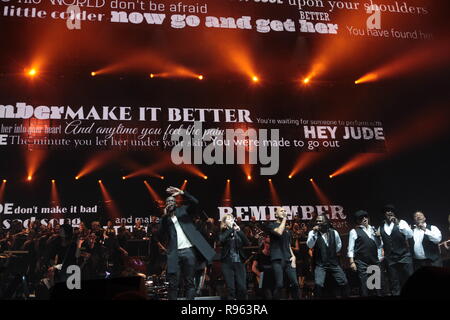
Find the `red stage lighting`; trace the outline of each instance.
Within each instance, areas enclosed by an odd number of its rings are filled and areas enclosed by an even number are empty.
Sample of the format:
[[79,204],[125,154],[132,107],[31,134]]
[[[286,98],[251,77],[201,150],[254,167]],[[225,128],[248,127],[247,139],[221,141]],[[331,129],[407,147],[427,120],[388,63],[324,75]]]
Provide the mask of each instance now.
[[104,185],[101,180],[99,180],[99,184],[106,209],[111,219],[112,218],[119,218],[121,215],[114,201],[111,197],[109,193]]
[[91,76],[93,76],[93,77],[97,75],[97,73],[95,72],[91,72]]
[[249,174],[247,177],[247,180],[252,180],[252,178]]
[[231,195],[231,190],[230,179],[227,179],[227,180],[224,192],[222,199],[222,205],[225,206],[231,206],[232,202]]
[[310,180],[314,189],[315,192],[321,204],[327,205],[331,204],[331,201],[329,199],[318,186],[315,181],[311,178]]
[[278,206],[282,205],[278,194],[272,182],[272,179],[268,179],[270,191],[272,204]]
[[152,199],[158,203],[164,202],[163,201],[161,198],[150,185],[147,181],[144,181],[144,183]]
[[206,176],[202,177],[206,180],[209,178]]
[[[55,180],[52,180],[51,193],[51,205],[52,207],[56,206],[60,206],[60,200],[56,185]],[[61,217],[62,219],[62,215],[60,214],[54,214],[53,213],[52,218],[57,218]]]
[[371,73],[367,74],[355,81],[355,84],[358,84],[363,83],[376,81],[378,79],[378,75],[374,73]]
[[3,200],[5,191],[6,183],[6,179],[4,179],[2,185],[1,183],[0,192],[0,203],[2,203],[4,199]]
[[258,82],[259,80],[260,79],[256,76],[253,76],[252,79],[253,82]]
[[27,178],[28,181],[31,181],[32,180],[32,176],[30,174]]
[[203,75],[199,75],[198,78],[199,80],[203,80],[204,78],[204,76]]
[[27,70],[25,70],[26,77],[27,76],[31,78],[35,77],[38,73],[37,69],[35,68],[31,68]]

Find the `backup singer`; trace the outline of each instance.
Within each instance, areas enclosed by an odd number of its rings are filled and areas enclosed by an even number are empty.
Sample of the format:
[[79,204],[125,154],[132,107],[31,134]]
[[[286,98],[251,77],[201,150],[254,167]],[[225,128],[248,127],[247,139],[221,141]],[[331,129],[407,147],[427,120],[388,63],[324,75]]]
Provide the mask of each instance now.
[[413,230],[413,238],[411,238],[411,247],[413,248],[414,268],[416,270],[424,266],[433,266],[442,267],[443,263],[440,256],[439,243],[442,239],[442,235],[439,229],[433,225],[427,224],[425,215],[418,210],[414,215],[415,224]]
[[315,222],[315,225],[308,235],[307,246],[314,249],[313,259],[315,266],[314,275],[315,279],[316,291],[318,297],[322,297],[324,291],[326,275],[328,273],[332,275],[341,289],[342,296],[347,297],[348,295],[348,283],[347,278],[339,263],[337,253],[341,250],[342,246],[341,238],[336,230],[331,227],[326,215],[318,215]]
[[249,241],[239,226],[235,223],[234,218],[231,214],[226,214],[221,221],[221,232],[219,236],[219,241],[222,245],[221,256],[221,266],[228,293],[228,300],[244,300],[247,298],[246,275],[246,269],[244,263],[246,256],[242,248],[249,245]]
[[384,223],[379,229],[383,242],[384,256],[389,278],[391,293],[396,296],[401,294],[400,293],[401,288],[409,277],[412,275],[413,271],[412,258],[408,243],[408,239],[413,238],[413,233],[408,224],[403,220],[398,219],[395,214],[395,207],[392,205],[386,205],[384,208],[385,219]]
[[367,278],[368,280],[367,268],[371,265],[379,266],[382,256],[381,252],[382,242],[380,237],[376,232],[374,227],[369,224],[369,217],[367,211],[359,210],[354,214],[357,225],[354,229],[351,230],[349,234],[348,255],[350,262],[351,269],[357,272],[360,282],[360,292],[361,296],[365,297],[369,295],[369,290],[367,286]]
[[[167,258],[167,271],[169,286],[168,296],[169,300],[176,300],[178,295],[179,279],[183,276],[186,293],[186,299],[191,300],[195,298],[195,292],[194,277],[197,260],[197,254],[199,254],[201,260],[205,260],[211,262],[215,254],[215,252],[196,228],[193,222],[192,216],[196,213],[196,208],[199,201],[187,192],[174,187],[169,187],[166,191],[171,195],[166,200],[166,205],[163,216],[162,216],[158,233],[162,236],[168,235]],[[182,194],[188,202],[188,205],[177,207],[175,197]]]
[[284,286],[284,278],[283,274],[286,274],[289,284],[292,298],[296,300],[300,299],[299,286],[296,274],[296,259],[291,247],[291,233],[286,227],[287,214],[285,209],[279,206],[275,214],[276,222],[272,222],[267,225],[267,230],[270,236],[270,252],[272,267],[274,273],[275,283],[275,288],[273,296],[274,300],[279,300],[281,295],[281,290]]

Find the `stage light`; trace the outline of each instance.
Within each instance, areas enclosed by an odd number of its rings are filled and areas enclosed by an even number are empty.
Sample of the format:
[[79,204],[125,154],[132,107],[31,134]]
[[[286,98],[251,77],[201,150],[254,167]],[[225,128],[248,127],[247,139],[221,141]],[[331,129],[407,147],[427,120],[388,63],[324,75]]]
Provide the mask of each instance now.
[[36,76],[38,72],[37,73],[37,69],[33,68],[32,68],[28,70],[26,70],[26,75],[30,77],[34,77]]
[[258,82],[259,80],[260,79],[256,76],[253,76],[252,79],[253,82]]
[[247,180],[251,180],[252,178],[249,174],[247,177]]
[[270,192],[271,198],[271,200],[272,204],[277,206],[281,205],[280,197],[279,197],[278,193],[275,188],[274,183],[272,183],[272,179],[270,178],[268,179]]
[[75,180],[79,180],[79,176],[77,176],[76,175]]
[[126,180],[126,176],[122,176],[122,180]]
[[310,182],[313,182],[314,181],[313,178],[310,178]]
[[289,174],[288,179],[292,179],[292,175],[290,175]]
[[209,178],[206,176],[203,177],[205,180]]
[[198,78],[199,80],[203,80],[204,78],[204,76],[203,75],[199,75]]
[[3,183],[6,183],[8,181],[5,179],[4,178]]
[[163,180],[166,178],[163,176],[161,176],[160,179]]
[[114,219],[117,218],[121,217],[121,214],[117,207],[115,202],[112,198],[106,187],[102,182],[102,180],[99,180],[99,185],[104,203],[105,204],[105,208],[107,212],[109,217]]
[[97,75],[97,73],[95,72],[91,72],[91,76],[93,76],[93,77]]
[[155,202],[160,203],[164,201],[161,198],[150,185],[147,181],[144,181],[144,185],[145,185],[151,197]]
[[320,203],[324,205],[328,205],[331,204],[331,201],[319,187],[315,181],[311,178],[310,180],[315,193]]
[[155,76],[152,72],[150,75],[150,78],[154,78]]
[[[230,181],[230,179],[227,179],[228,184]],[[6,181],[5,180],[5,182],[6,182]]]
[[310,82],[310,78],[304,78],[302,82],[304,83],[302,84],[308,84]]
[[189,182],[185,179],[184,182],[185,183]]
[[31,181],[32,180],[32,176],[30,174],[27,178],[28,181]]
[[332,179],[333,177],[333,175],[329,175],[329,178]]
[[55,181],[53,178],[51,181],[54,185]]
[[355,84],[358,84],[363,83],[376,81],[378,79],[378,75],[374,73],[368,73],[357,80],[356,79]]

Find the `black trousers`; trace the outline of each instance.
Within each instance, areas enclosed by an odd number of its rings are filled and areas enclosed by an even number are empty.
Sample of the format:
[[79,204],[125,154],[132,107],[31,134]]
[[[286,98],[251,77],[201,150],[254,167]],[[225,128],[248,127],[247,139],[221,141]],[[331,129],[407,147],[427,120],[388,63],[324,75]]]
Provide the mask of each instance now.
[[284,274],[286,274],[287,279],[289,283],[289,287],[291,292],[292,299],[296,300],[300,300],[299,286],[297,278],[296,269],[292,267],[290,261],[278,260],[272,260],[272,267],[274,275],[275,281],[275,289],[273,295],[273,300],[279,300],[281,297],[281,290],[284,286]]
[[[370,290],[367,286],[367,281],[369,277],[369,275],[367,272],[367,268],[371,265],[359,260],[355,260],[355,263],[357,267],[357,271],[358,277],[360,281],[360,294],[362,297],[366,297],[370,295],[381,296],[381,290],[376,289],[372,290]],[[378,263],[374,265],[376,265],[381,268],[379,263]]]
[[387,270],[388,274],[391,293],[392,295],[396,296],[400,295],[401,289],[407,280],[413,273],[413,265],[410,261],[409,263],[387,263]]
[[185,288],[187,300],[193,300],[195,297],[195,285],[194,280],[195,272],[197,261],[193,248],[189,248],[183,249],[178,250],[178,272],[174,273],[169,273],[167,277],[168,277],[169,286],[168,293],[168,300],[176,300],[178,296],[178,292],[180,277],[182,277]]
[[228,296],[228,300],[236,300],[234,299],[243,300],[247,299],[246,273],[245,265],[241,262],[222,261],[221,267],[224,278],[227,288]]
[[342,296],[348,296],[348,281],[346,275],[343,270],[339,265],[334,265],[329,264],[325,265],[316,265],[314,273],[315,282],[317,294],[319,297],[323,295],[323,291],[325,284],[326,275],[331,274],[339,286],[342,290]]
[[414,259],[413,261],[414,267],[414,271],[415,271],[423,267],[428,266],[443,267],[443,263],[442,259],[439,259],[435,261],[433,261],[429,259]]

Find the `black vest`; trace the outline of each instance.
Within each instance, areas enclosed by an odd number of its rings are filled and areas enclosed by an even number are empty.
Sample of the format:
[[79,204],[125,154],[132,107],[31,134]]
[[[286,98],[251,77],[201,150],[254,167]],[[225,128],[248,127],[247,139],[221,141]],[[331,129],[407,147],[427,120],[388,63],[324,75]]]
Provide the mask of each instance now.
[[358,236],[355,242],[354,255],[354,260],[359,260],[367,264],[371,265],[379,263],[378,254],[378,248],[376,242],[369,237],[364,230],[363,231],[360,227],[356,227],[355,230]]
[[330,228],[327,233],[328,239],[328,247],[325,242],[325,241],[321,235],[319,235],[314,247],[314,260],[317,265],[325,265],[327,264],[338,265],[338,258],[336,252],[336,243],[335,238],[334,229]]
[[410,251],[406,237],[403,233],[400,232],[398,225],[394,225],[394,226],[390,235],[387,234],[384,229],[384,224],[380,227],[380,231],[383,241],[384,255],[387,261],[391,263],[403,262],[404,263],[411,262],[411,256]]
[[[434,243],[430,240],[428,235],[424,234],[422,244],[424,251],[426,259],[429,259],[434,262],[440,259],[440,254],[439,245],[435,243]],[[410,239],[410,246],[412,249],[412,253],[414,250],[414,242],[415,244],[414,237]],[[427,224],[426,228],[431,231],[431,225]],[[413,255],[414,257],[414,252]]]

